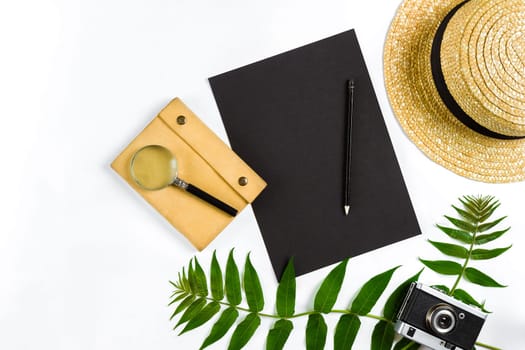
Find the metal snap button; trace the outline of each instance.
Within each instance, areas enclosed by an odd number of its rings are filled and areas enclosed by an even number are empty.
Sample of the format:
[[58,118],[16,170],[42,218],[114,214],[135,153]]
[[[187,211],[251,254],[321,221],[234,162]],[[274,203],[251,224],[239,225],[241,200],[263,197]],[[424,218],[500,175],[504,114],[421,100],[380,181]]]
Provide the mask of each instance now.
[[186,117],[183,115],[179,115],[177,118],[177,123],[180,125],[184,125],[186,122]]
[[241,187],[242,186],[246,186],[248,183],[248,179],[245,177],[243,176],[238,179],[238,182]]

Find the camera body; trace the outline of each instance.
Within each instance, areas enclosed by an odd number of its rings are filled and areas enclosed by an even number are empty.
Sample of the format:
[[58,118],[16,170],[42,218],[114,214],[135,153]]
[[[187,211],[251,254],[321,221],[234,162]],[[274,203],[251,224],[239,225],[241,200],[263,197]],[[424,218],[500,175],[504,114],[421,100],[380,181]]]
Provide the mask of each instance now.
[[445,294],[438,290],[420,283],[413,282],[410,286],[408,292],[398,313],[395,328],[397,333],[418,343],[434,349],[453,350],[472,350],[487,316],[479,309],[463,303],[452,297]]

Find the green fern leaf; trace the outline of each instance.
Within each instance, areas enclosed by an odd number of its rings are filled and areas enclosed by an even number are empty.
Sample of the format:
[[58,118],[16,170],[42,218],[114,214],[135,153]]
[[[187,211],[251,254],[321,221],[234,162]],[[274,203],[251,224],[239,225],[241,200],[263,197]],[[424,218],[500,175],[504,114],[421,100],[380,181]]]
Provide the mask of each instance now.
[[240,280],[239,271],[234,259],[233,254],[233,248],[229,254],[226,267],[225,280],[225,292],[228,302],[232,305],[239,305],[242,300]]
[[181,281],[183,289],[187,292],[191,292],[191,286],[190,286],[188,278],[185,271],[185,269],[183,266],[182,271],[182,279]]
[[197,290],[197,286],[196,281],[195,274],[193,266],[193,259],[191,259],[188,268],[188,284],[191,291],[191,292],[196,294]]
[[266,350],[282,350],[293,328],[293,324],[290,320],[280,319],[275,322],[274,326],[269,332],[267,337]]
[[223,281],[222,272],[216,256],[216,252],[214,250],[211,263],[210,270],[210,287],[212,296],[214,300],[221,300],[224,298]]
[[199,349],[201,350],[205,348],[219,340],[225,335],[232,326],[239,315],[239,313],[234,307],[230,307],[223,311],[221,315],[217,321],[213,326],[209,334]]
[[295,311],[296,287],[296,280],[294,264],[294,258],[292,257],[288,262],[286,267],[282,275],[277,289],[276,296],[276,307],[278,315],[282,317],[289,317],[293,315]]
[[478,226],[478,232],[484,232],[489,230],[498,224],[506,218],[506,216],[504,216],[492,222],[486,223]]
[[492,205],[482,212],[480,217],[479,222],[482,223],[486,221],[494,212],[500,205],[499,201],[492,204]]
[[384,317],[389,320],[393,320],[399,309],[403,301],[406,294],[411,283],[417,281],[423,270],[422,268],[418,273],[408,279],[399,285],[394,291],[388,298],[385,304],[383,312]]
[[360,290],[357,295],[354,299],[350,307],[350,311],[358,315],[364,315],[368,314],[376,303],[379,298],[382,294],[390,281],[394,271],[400,267],[398,266],[387,271],[377,275],[366,282]]
[[248,253],[245,264],[244,277],[244,287],[246,298],[250,311],[256,312],[260,312],[264,307],[264,298],[259,278],[257,273],[250,260],[249,254]]
[[497,248],[488,250],[486,249],[474,249],[471,254],[471,259],[478,260],[485,260],[494,258],[502,254],[512,247],[512,245],[507,247],[501,248]]
[[439,290],[444,293],[447,294],[451,293],[450,292],[450,288],[446,287],[448,286],[440,285],[433,285],[432,287]]
[[463,230],[469,233],[477,232],[476,231],[476,227],[472,224],[468,222],[458,219],[451,217],[445,215],[445,219],[446,218],[454,225],[461,230]]
[[430,243],[436,248],[444,254],[455,257],[462,258],[467,258],[468,256],[468,251],[467,249],[463,247],[458,245],[428,240],[429,244]]
[[478,222],[479,222],[479,218],[476,214],[471,211],[466,211],[457,207],[453,205],[452,206],[460,216],[461,216],[469,222],[475,224]]
[[460,201],[467,210],[471,213],[477,217],[478,217],[479,211],[478,207],[467,198],[465,197],[461,198],[459,198]]
[[420,344],[416,343],[410,339],[408,338],[403,338],[397,342],[393,350],[417,350],[420,348]]
[[503,230],[494,232],[487,234],[476,236],[475,240],[475,244],[481,245],[492,241],[500,237],[508,231],[510,230],[510,227],[507,228]]
[[251,313],[246,316],[246,318],[238,324],[232,335],[229,345],[228,350],[239,350],[245,346],[251,338],[259,326],[261,321],[259,316],[255,313]]
[[186,332],[199,327],[205,323],[213,317],[220,310],[220,306],[218,302],[213,301],[207,305],[198,313],[191,319],[189,321],[184,328],[178,335],[181,335]]
[[491,204],[494,200],[494,196],[479,196],[475,198],[478,204],[480,211],[483,211],[487,209]]
[[483,303],[480,303],[473,298],[470,294],[465,291],[461,289],[457,289],[453,292],[452,296],[457,299],[467,304],[475,306],[479,308],[483,311],[487,313],[490,313],[490,311],[486,310]]
[[501,284],[496,281],[491,277],[480,271],[476,269],[471,267],[467,267],[465,270],[465,278],[471,282],[482,286],[491,287],[497,287],[501,288],[506,286]]
[[191,305],[195,298],[195,296],[193,295],[189,295],[180,303],[173,313],[170,318],[170,321],[179,313],[186,309],[187,307]]
[[183,293],[181,293],[177,296],[173,298],[173,300],[167,305],[170,306],[175,303],[187,297],[187,293],[183,292],[185,291],[180,291]]
[[448,261],[444,260],[434,261],[425,260],[420,258],[419,260],[426,266],[432,270],[438,273],[446,275],[458,275],[462,273],[462,266],[456,262]]
[[379,321],[374,328],[372,335],[371,350],[391,350],[394,340],[395,333],[394,329],[393,324],[385,321]]
[[436,225],[439,229],[450,237],[454,239],[458,240],[464,243],[471,244],[473,240],[473,238],[471,234],[467,232],[460,230],[439,225]]
[[195,317],[203,308],[205,306],[206,302],[205,298],[200,298],[195,301],[191,303],[187,309],[185,311],[178,322],[175,326],[174,329]]
[[343,280],[345,275],[348,259],[345,259],[332,270],[325,279],[321,285],[315,297],[314,304],[314,310],[320,312],[326,313],[330,312],[335,303],[340,290],[342,285]]
[[206,297],[208,294],[206,276],[203,270],[196,257],[194,259],[195,264],[194,273],[195,289],[195,293],[200,296]]
[[322,315],[320,313],[310,314],[309,316],[306,329],[306,346],[307,350],[323,350],[326,342],[327,330],[327,326]]
[[350,314],[345,315],[341,316],[337,324],[334,336],[334,350],[340,350],[351,349],[356,337],[360,327],[361,322],[358,316]]

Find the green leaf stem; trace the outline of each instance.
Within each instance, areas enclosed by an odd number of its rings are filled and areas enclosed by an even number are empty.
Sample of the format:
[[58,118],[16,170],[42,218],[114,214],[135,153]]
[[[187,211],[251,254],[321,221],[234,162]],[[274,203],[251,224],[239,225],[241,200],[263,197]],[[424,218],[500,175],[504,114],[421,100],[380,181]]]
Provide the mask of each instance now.
[[[217,342],[230,332],[229,350],[243,349],[260,327],[262,317],[273,319],[273,326],[267,331],[266,350],[279,350],[284,348],[294,328],[294,318],[308,317],[304,334],[307,350],[320,350],[325,348],[328,332],[327,318],[337,313],[339,318],[333,332],[333,346],[335,350],[352,349],[361,327],[361,321],[374,319],[376,323],[371,335],[371,350],[416,350],[420,346],[410,339],[394,337],[394,326],[395,318],[411,283],[417,281],[423,269],[400,284],[387,297],[381,316],[370,313],[386,290],[398,266],[376,275],[366,281],[362,287],[356,291],[343,290],[347,298],[356,295],[347,304],[347,309],[334,309],[345,278],[348,259],[343,260],[332,269],[320,285],[314,297],[312,310],[296,313],[296,295],[297,289],[294,262],[292,257],[285,268],[277,287],[274,310],[275,314],[264,313],[265,297],[259,276],[250,259],[250,254],[246,256],[243,273],[241,275],[231,249],[223,270],[214,251],[210,264],[209,277],[195,256],[178,274],[178,279],[169,284],[174,288],[168,306],[173,309],[170,321],[179,316],[174,329],[182,325],[181,335],[199,327],[217,318],[199,349],[204,349]],[[485,287],[503,287],[505,286],[476,267],[469,266],[473,262],[481,264],[506,252],[513,245],[492,247],[488,244],[504,235],[510,228],[501,229],[497,226],[507,217],[491,218],[501,204],[491,196],[465,196],[459,199],[461,206],[453,206],[453,210],[460,217],[445,216],[451,227],[436,225],[451,241],[429,240],[430,244],[448,258],[444,260],[433,260],[420,258],[420,262],[433,271],[443,275],[454,276],[455,281],[451,287],[441,284],[433,286],[465,303],[477,307],[486,312],[485,302],[475,298],[463,288],[459,288],[459,282],[476,284]],[[493,346],[478,342],[475,348],[498,349]]]

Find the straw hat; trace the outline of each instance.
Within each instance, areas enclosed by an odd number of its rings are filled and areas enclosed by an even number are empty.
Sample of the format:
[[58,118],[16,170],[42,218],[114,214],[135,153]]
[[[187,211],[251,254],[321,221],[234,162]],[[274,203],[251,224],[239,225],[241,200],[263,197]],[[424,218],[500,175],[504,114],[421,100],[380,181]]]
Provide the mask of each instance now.
[[384,68],[386,88],[394,113],[408,136],[429,158],[460,175],[479,181],[495,183],[520,181],[525,179],[525,0],[405,0],[398,10],[389,30],[384,51]]

